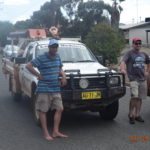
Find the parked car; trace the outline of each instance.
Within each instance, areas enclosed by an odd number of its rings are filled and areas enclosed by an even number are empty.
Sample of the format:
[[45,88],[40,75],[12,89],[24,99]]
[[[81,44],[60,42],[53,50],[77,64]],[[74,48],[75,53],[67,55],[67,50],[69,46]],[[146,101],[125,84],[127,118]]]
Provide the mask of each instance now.
[[19,47],[15,45],[11,45],[7,44],[7,46],[6,44],[3,50],[3,57],[12,58],[12,57],[16,57],[18,53]]

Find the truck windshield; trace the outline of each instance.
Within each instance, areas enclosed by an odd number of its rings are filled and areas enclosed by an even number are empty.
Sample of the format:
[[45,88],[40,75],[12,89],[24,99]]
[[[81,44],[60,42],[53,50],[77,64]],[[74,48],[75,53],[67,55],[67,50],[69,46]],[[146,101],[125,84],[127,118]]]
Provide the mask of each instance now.
[[[78,44],[60,44],[58,50],[58,52],[61,58],[62,62],[67,62],[65,63],[70,62],[95,62],[96,60],[94,56],[84,45]],[[38,46],[36,53],[36,58],[39,55],[43,54],[44,52],[48,52],[48,50],[47,46],[43,47],[45,46]]]

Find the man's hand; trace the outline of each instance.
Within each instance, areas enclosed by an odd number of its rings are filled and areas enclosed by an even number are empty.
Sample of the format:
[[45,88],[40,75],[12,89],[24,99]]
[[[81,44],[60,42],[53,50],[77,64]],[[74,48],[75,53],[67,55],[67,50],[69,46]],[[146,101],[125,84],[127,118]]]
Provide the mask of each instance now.
[[120,72],[126,75],[126,73],[127,73],[125,69],[121,69]]
[[39,74],[37,77],[38,80],[42,80],[44,78]]
[[67,81],[65,77],[62,77],[61,80],[61,86],[65,86],[67,83]]
[[67,83],[65,72],[61,69],[60,74],[61,78],[62,77],[60,81],[61,82],[61,86],[65,86]]
[[36,76],[38,80],[42,80],[43,78],[40,73],[36,71],[31,63],[29,62],[26,66],[26,67],[32,74]]
[[127,73],[126,69],[126,65],[124,61],[122,61],[120,65],[120,72],[126,75]]
[[148,78],[150,76],[149,72],[146,71],[145,73],[145,77]]

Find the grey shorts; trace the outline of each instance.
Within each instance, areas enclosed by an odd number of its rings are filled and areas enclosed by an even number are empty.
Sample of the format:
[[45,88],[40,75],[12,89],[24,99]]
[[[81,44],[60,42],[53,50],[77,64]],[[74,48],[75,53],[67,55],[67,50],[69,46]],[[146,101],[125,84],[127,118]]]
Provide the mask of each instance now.
[[55,110],[62,110],[63,108],[62,100],[61,95],[60,93],[39,93],[37,96],[36,106],[36,110],[44,112],[48,112],[49,110],[49,109],[53,110],[57,109]]
[[131,97],[134,98],[146,99],[147,95],[147,82],[145,81],[131,81],[130,84],[131,93]]

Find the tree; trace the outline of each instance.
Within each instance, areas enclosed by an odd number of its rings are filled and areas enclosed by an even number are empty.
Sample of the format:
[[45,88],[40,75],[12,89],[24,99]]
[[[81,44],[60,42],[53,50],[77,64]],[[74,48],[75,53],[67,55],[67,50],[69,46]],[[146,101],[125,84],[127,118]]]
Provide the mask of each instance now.
[[[90,0],[86,2],[80,1],[76,4],[76,10],[73,15],[70,10],[70,12],[74,17],[74,19],[71,19],[71,16],[68,22],[68,25],[61,29],[63,29],[65,33],[65,34],[74,36],[77,35],[81,35],[82,39],[84,39],[87,34],[91,29],[96,24],[104,22],[110,24],[110,20],[109,20],[108,16],[104,15],[104,10],[108,12],[109,13],[108,9],[109,9],[110,5],[105,4],[103,1],[94,1]],[[68,9],[72,9],[72,7],[68,7]]]
[[102,1],[92,1],[90,0],[90,1],[83,3],[83,2],[79,4],[78,8],[78,12],[76,17],[82,24],[81,23],[81,28],[79,29],[83,29],[81,31],[83,39],[91,29],[91,28],[96,25],[94,24],[103,23],[108,23],[109,25],[109,18],[105,15],[104,14],[104,10],[108,11],[107,8],[108,10],[108,5],[106,4]]
[[86,38],[85,42],[92,51],[97,55],[103,55],[104,59],[105,60],[109,60],[110,63],[114,63],[115,64],[117,63],[117,59],[119,55],[121,50],[124,46],[124,40],[120,34],[109,25],[107,24],[97,24],[96,26],[92,28],[91,32],[89,32]]
[[31,19],[28,19],[24,21],[17,21],[14,26],[14,28],[18,30],[32,28],[33,27],[33,23],[32,23]]
[[2,22],[0,20],[0,46],[2,46],[3,47],[6,43],[7,45],[7,37],[9,34],[13,29],[13,24],[9,23],[11,22],[6,21]]
[[62,0],[62,6],[66,13],[69,19],[68,21],[70,22],[70,21],[74,20],[74,19],[76,16],[76,14],[78,10],[78,5],[81,3],[83,3],[83,0]]
[[118,30],[119,26],[120,19],[120,15],[123,9],[122,8],[119,4],[120,3],[126,0],[112,0],[113,2],[112,8],[111,11],[111,24],[114,29]]
[[49,28],[51,26],[55,24],[56,13],[59,7],[59,5],[58,7],[54,0],[50,1],[52,2],[47,2],[42,6],[41,7],[39,11],[37,11],[33,12],[33,16],[32,14],[31,19],[34,25],[40,27],[45,27]]
[[[59,25],[61,28],[61,34],[64,36],[71,36],[80,35],[84,39],[87,34],[95,24],[102,23],[104,23],[111,24],[113,28],[118,29],[120,17],[121,10],[122,10],[117,1],[121,2],[125,0],[113,0],[113,4],[112,8],[110,5],[104,3],[103,1],[89,0],[87,2],[83,2],[83,0],[52,0],[49,2],[47,2],[43,5],[41,7],[39,11],[35,11],[29,20],[17,22],[15,25],[15,27],[20,29],[33,27],[31,28],[45,28],[49,29],[49,27],[55,25],[55,26]],[[107,15],[103,13],[107,11]],[[66,15],[63,15],[65,11]],[[108,16],[111,16],[111,20],[110,22],[110,17]]]

